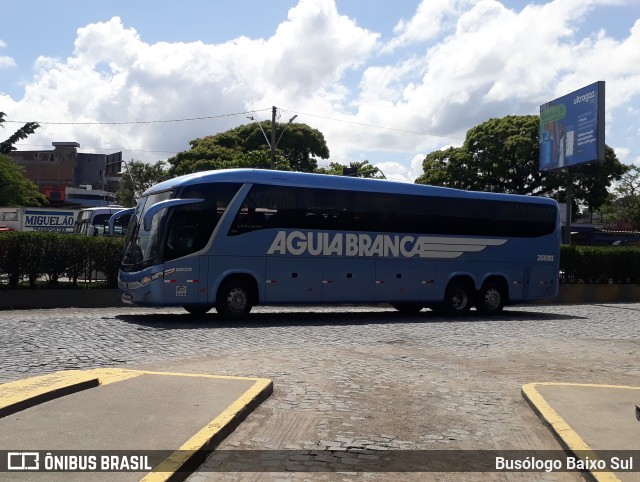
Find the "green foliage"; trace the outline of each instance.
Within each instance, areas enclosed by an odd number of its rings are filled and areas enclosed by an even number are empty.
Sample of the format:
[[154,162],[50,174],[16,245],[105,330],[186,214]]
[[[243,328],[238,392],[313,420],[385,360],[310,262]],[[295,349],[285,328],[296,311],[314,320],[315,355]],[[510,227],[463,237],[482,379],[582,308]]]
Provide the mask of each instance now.
[[89,266],[96,263],[90,262],[91,254],[91,243],[87,242],[86,236],[76,235],[61,235],[58,239],[61,253],[73,253],[73,256],[65,259],[65,263],[64,270],[59,272],[64,274],[71,281],[73,286],[77,286],[78,279],[90,271]]
[[0,154],[0,206],[8,207],[19,206],[34,207],[46,205],[47,201],[44,195],[39,192],[37,185],[27,178],[24,174],[22,168],[18,165],[8,156]]
[[[271,122],[263,122],[259,125],[253,122],[224,132],[190,141],[191,148],[167,160],[170,165],[169,172],[171,177],[200,171],[230,168],[271,168],[270,148],[265,138],[265,133],[270,138]],[[278,124],[276,128],[277,149],[275,162],[277,170],[290,170],[312,172],[317,168],[317,158],[327,159],[330,155],[322,133],[304,124]]]
[[[547,195],[562,201],[566,196],[566,172],[543,172],[539,170],[539,116],[529,115],[525,116],[508,116],[498,119],[491,119],[469,130],[462,146],[433,152],[426,157],[423,163],[424,174],[416,179],[417,183],[437,185],[471,190],[523,194]],[[618,161],[613,150],[606,146],[604,162],[578,166],[572,169],[575,202],[586,205],[590,210],[595,210],[605,203],[611,183],[621,177],[627,168]]]
[[39,278],[46,275],[49,286],[56,287],[61,277],[67,276],[75,287],[81,277],[90,280],[95,278],[98,271],[106,278],[108,287],[113,288],[117,287],[117,277],[121,252],[123,247],[123,237],[94,237],[57,233],[23,232],[9,232],[0,235],[0,279],[6,279],[8,287],[16,288],[24,277],[33,288]]
[[626,221],[630,221],[640,228],[640,167],[633,165],[628,170],[621,178],[609,199],[607,206],[603,207],[602,211],[607,222]]
[[[15,149],[14,144],[32,134],[39,126],[37,123],[27,123],[7,139],[7,140],[0,142],[0,206],[25,206],[29,207],[46,205],[47,203],[45,196],[39,193],[37,185],[28,179],[24,174],[23,169],[14,162],[10,157],[6,155]],[[0,112],[0,127],[4,127],[5,117],[5,113]]]
[[116,200],[118,204],[127,207],[134,207],[141,194],[154,185],[171,177],[164,161],[159,161],[154,164],[148,164],[141,161],[135,161],[133,160],[126,164],[127,171],[122,175],[118,192],[116,194]]
[[115,237],[93,237],[89,255],[95,259],[95,269],[99,272],[103,273],[107,281],[108,286],[117,287],[118,270],[119,270],[121,255],[123,248],[123,239]]
[[342,176],[345,168],[352,168],[357,169],[358,177],[369,178],[376,178],[381,179],[383,177],[379,170],[370,164],[368,160],[358,162],[351,162],[348,166],[335,162],[330,163],[328,167],[320,167],[316,168],[315,172],[321,174],[337,175]]
[[[30,134],[34,133],[36,129],[40,127],[37,123],[33,122],[29,122],[20,128],[5,141],[0,142],[0,154],[7,154],[16,149],[15,148],[14,144],[18,142],[23,139],[27,138]],[[5,113],[0,112],[0,128],[5,121]]]
[[560,264],[561,274],[561,282],[568,283],[586,283],[590,284],[607,283],[640,283],[640,247],[607,247],[584,246],[563,245],[561,249],[561,260]]

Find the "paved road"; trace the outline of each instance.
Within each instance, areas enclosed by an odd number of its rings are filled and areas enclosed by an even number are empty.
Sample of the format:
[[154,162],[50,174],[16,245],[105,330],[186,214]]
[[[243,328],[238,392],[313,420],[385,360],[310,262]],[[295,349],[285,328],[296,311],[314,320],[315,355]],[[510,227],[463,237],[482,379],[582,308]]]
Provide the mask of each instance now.
[[[194,320],[180,310],[136,308],[0,312],[0,382],[59,370],[116,366],[272,378],[275,394],[252,414],[221,448],[246,450],[351,448],[408,449],[554,449],[560,447],[522,399],[520,389],[524,383],[546,381],[634,385],[639,378],[640,304],[594,305],[535,306],[511,308],[495,319],[476,316],[447,320],[428,311],[417,317],[406,317],[384,307],[346,307],[258,308],[246,322],[220,321],[214,313]],[[241,474],[241,480],[349,480],[350,474]],[[190,477],[195,482],[206,480],[235,480],[232,475],[209,471],[205,470]],[[538,480],[581,481],[576,474],[543,474]],[[494,480],[532,480],[531,474],[495,474]],[[393,479],[424,480],[426,476],[408,473]],[[486,476],[467,474],[465,480],[487,480]],[[432,480],[446,480],[446,474],[433,474]],[[449,474],[449,480],[460,480],[460,474]]]

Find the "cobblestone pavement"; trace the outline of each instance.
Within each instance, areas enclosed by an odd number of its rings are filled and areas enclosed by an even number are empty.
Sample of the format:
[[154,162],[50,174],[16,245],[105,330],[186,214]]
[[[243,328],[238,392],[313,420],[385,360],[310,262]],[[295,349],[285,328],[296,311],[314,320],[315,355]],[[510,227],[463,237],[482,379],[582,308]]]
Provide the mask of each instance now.
[[[640,304],[603,304],[599,305],[530,306],[509,308],[499,317],[442,318],[428,311],[416,317],[405,317],[386,307],[277,307],[256,309],[247,322],[220,321],[215,314],[195,318],[173,309],[114,308],[110,309],[8,311],[0,312],[0,382],[61,370],[112,366],[271,378],[276,390],[219,448],[230,450],[329,450],[334,451],[407,449],[412,450],[530,450],[559,449],[558,444],[523,400],[519,390],[524,383],[546,381],[635,385],[639,378]],[[227,480],[471,480],[507,480],[580,481],[578,474],[393,473],[311,472],[248,473],[215,471],[217,462],[210,458],[190,481]],[[233,471],[233,460],[226,469]]]

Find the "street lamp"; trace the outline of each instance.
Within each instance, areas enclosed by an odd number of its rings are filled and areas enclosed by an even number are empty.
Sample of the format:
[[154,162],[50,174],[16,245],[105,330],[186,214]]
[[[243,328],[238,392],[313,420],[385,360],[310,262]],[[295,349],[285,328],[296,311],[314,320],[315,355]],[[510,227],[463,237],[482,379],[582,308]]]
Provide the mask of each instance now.
[[256,120],[253,116],[248,117],[246,118],[257,123],[261,130],[268,145],[270,146],[270,142],[260,122]]
[[[107,165],[108,166],[118,164],[124,164],[126,169],[127,174],[128,174],[131,181],[132,187],[132,192],[134,199],[133,198],[134,204],[137,202],[138,196],[136,191],[136,187],[134,179],[132,174],[126,161],[122,159],[119,161],[109,163],[105,163],[105,169]],[[122,175],[122,172],[118,173]]]
[[275,113],[276,109],[274,106],[273,111],[271,127],[271,142],[269,139],[260,122],[252,116],[246,118],[257,123],[260,128],[267,143],[270,148],[270,155],[271,161],[270,168],[275,170],[275,151],[284,133],[287,128],[298,116],[297,114],[291,117],[285,126],[276,142],[275,137],[276,133],[275,128],[276,125],[275,120]]
[[277,146],[279,143],[286,129],[298,116],[299,115],[294,115],[294,116],[290,118],[288,122],[285,126],[278,139],[275,146],[277,149]]

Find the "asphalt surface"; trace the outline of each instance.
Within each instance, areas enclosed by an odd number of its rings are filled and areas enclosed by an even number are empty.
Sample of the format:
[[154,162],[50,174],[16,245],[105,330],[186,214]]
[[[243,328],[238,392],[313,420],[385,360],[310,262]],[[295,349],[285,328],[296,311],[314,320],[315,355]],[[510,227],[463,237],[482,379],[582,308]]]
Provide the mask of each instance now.
[[[378,451],[476,450],[559,450],[563,445],[538,417],[536,403],[527,402],[521,393],[524,385],[544,382],[624,387],[632,402],[640,370],[637,359],[640,332],[640,304],[612,304],[604,305],[531,306],[512,308],[496,319],[474,316],[457,319],[441,318],[427,311],[416,317],[404,317],[385,307],[310,307],[257,309],[247,322],[232,323],[220,320],[214,314],[194,319],[177,310],[115,309],[0,312],[0,383],[59,370],[122,367],[273,379],[275,393],[263,403],[218,448],[232,457],[223,464],[211,457],[190,480],[314,480],[389,479],[389,474],[339,472],[281,472],[247,473],[233,459],[243,458],[237,451],[268,457],[281,450]],[[402,473],[394,473],[394,480],[583,480],[578,472],[536,473]],[[595,407],[584,404],[563,413],[558,404],[557,385],[536,385],[536,389],[563,420],[588,420]],[[637,473],[623,473],[619,480],[637,480]],[[633,430],[640,422],[629,417],[627,427]],[[637,447],[603,447],[609,449],[637,451]],[[587,435],[588,447],[600,449]],[[626,410],[614,405],[616,415]]]

